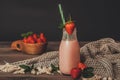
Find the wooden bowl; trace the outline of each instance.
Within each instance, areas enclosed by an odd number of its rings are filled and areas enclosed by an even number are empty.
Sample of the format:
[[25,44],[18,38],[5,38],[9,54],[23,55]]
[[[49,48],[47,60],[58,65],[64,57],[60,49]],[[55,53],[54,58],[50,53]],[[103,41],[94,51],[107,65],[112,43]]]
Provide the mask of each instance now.
[[11,47],[11,49],[24,52],[27,54],[41,54],[45,52],[47,48],[47,43],[34,43],[36,44],[25,43],[21,40],[17,40],[17,41],[12,42]]

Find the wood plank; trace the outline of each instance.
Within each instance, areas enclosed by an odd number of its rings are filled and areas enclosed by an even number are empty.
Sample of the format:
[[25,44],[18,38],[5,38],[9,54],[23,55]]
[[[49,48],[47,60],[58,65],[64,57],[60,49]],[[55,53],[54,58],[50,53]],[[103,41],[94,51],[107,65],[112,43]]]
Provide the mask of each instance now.
[[73,79],[69,76],[57,75],[59,74],[53,75],[47,75],[45,74],[39,75],[25,74],[26,75],[22,74],[17,74],[5,73],[1,72],[3,73],[0,73],[0,79],[1,80],[1,78],[7,80],[71,80]]

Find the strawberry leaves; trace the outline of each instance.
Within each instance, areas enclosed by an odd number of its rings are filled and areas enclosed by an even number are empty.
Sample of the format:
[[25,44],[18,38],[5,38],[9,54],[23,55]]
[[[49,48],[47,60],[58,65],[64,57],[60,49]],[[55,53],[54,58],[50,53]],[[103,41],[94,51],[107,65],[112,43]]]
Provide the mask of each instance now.
[[72,69],[71,71],[71,75],[74,80],[76,80],[81,76],[85,78],[92,78],[94,75],[94,68],[92,67],[88,67],[83,63],[80,62],[80,64],[79,62],[77,67]]
[[24,38],[29,36],[33,34],[33,32],[31,30],[30,32],[24,33],[21,34],[22,38],[23,36]]
[[56,65],[51,64],[52,71],[50,72],[54,73],[52,72],[57,72],[59,69],[59,67],[54,66]]
[[23,72],[31,72],[32,68],[33,70],[34,65],[34,63],[32,66],[22,65],[18,65],[26,71]]
[[82,73],[82,76],[85,78],[90,78],[94,76],[94,72],[93,74],[94,68],[92,67],[88,67],[84,69]]

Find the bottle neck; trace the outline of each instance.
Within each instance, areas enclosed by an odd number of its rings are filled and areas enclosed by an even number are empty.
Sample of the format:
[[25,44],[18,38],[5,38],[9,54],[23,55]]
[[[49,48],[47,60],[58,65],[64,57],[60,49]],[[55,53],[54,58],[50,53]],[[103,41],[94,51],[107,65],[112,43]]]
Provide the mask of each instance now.
[[66,31],[64,27],[63,30],[62,40],[66,40],[70,41],[73,40],[77,40],[77,32],[75,27],[73,31],[73,32],[70,36]]

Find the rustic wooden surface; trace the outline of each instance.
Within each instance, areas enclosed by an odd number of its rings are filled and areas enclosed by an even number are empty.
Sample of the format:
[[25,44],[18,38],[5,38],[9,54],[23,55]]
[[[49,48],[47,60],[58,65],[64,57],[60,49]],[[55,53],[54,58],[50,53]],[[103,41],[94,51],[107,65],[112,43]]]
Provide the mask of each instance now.
[[[11,50],[10,48],[11,42],[0,42],[0,64],[4,64],[4,61],[11,62],[9,63],[13,62],[27,59],[39,56],[40,55],[28,55],[24,53],[16,51]],[[59,74],[53,75],[44,75],[46,74],[40,75],[34,75],[27,73],[29,74],[21,75],[15,75],[11,73],[6,73],[0,72],[0,80],[71,80],[73,79],[69,76],[57,75]],[[47,52],[48,51],[55,51],[59,49],[60,42],[48,42]],[[86,43],[88,42],[80,42],[80,46],[82,46]]]

